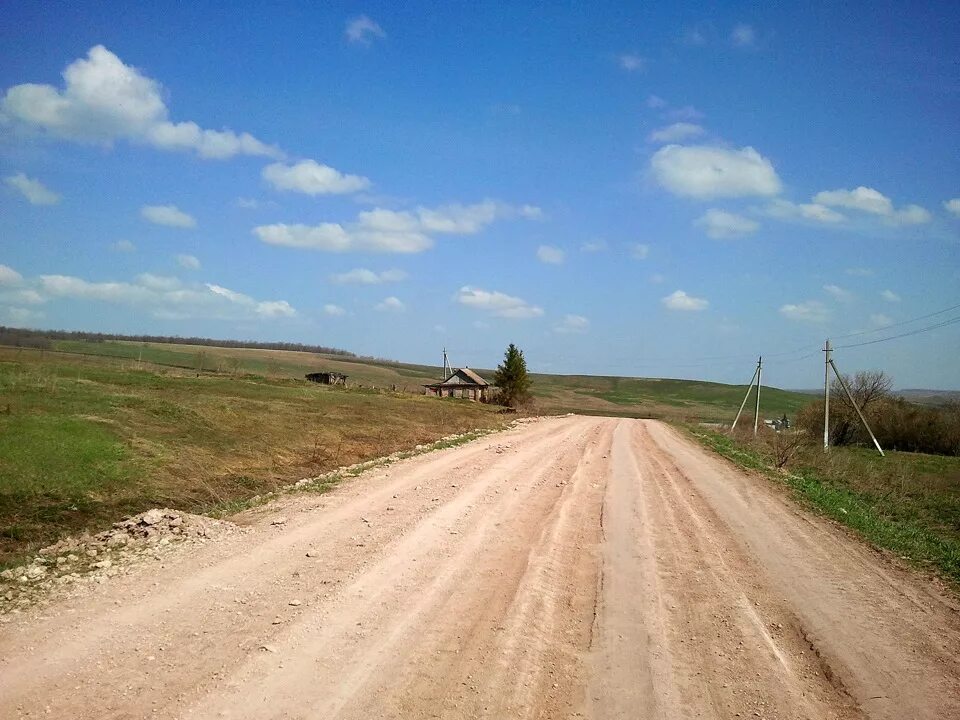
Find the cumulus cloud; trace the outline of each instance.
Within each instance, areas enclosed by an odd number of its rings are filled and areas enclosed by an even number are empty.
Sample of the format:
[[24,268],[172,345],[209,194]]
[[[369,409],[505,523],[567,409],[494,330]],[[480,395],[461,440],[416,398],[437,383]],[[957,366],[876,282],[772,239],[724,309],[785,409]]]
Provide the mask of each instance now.
[[23,280],[22,275],[10,267],[2,264],[0,264],[0,286],[15,286],[20,284]]
[[133,67],[125,64],[113,53],[100,44],[89,50],[86,58],[77,59],[64,69],[62,89],[46,84],[21,84],[9,88],[0,103],[3,113],[15,122],[58,138],[83,142],[110,143],[120,138],[166,150],[190,150],[205,158],[224,159],[239,155],[282,157],[281,151],[247,133],[237,133],[229,129],[217,130],[204,129],[193,122],[170,122],[162,86]]
[[648,258],[650,251],[650,246],[647,244],[639,243],[635,243],[630,246],[630,253],[633,258],[639,260],[644,260]]
[[320,164],[313,160],[304,160],[294,164],[274,163],[265,167],[262,172],[262,177],[275,188],[279,190],[297,192],[310,195],[331,194],[344,194],[358,192],[369,188],[371,183],[368,178],[356,175],[346,175],[329,166]]
[[713,208],[706,211],[707,212],[693,223],[697,226],[703,228],[709,238],[722,239],[744,236],[756,232],[760,226],[756,221],[740,215],[719,209]]
[[333,317],[342,316],[346,314],[346,310],[342,307],[335,304],[329,303],[324,305],[322,309],[324,314]]
[[829,310],[819,301],[813,300],[795,304],[785,304],[780,307],[779,311],[781,315],[791,320],[815,323],[822,323],[829,319]]
[[851,300],[853,297],[853,293],[834,284],[828,284],[823,286],[823,290],[828,294],[837,300],[845,302]]
[[700,311],[704,310],[709,306],[709,302],[705,299],[699,298],[689,295],[684,290],[677,290],[669,295],[661,299],[662,304],[667,308],[671,310],[686,311]]
[[730,43],[736,47],[743,48],[755,47],[756,42],[756,34],[752,26],[748,24],[741,23],[734,26],[730,35]]
[[31,178],[22,173],[3,178],[6,184],[17,191],[33,205],[51,205],[58,204],[61,199],[60,195],[50,190],[46,187],[38,180]]
[[355,222],[344,225],[337,223],[323,223],[313,226],[299,224],[291,225],[282,223],[255,227],[253,232],[263,243],[331,252],[360,251],[390,253],[417,253],[433,247],[433,234],[471,235],[477,233],[496,220],[517,217],[529,218],[535,215],[533,206],[516,207],[490,200],[471,205],[452,204],[432,209],[421,207],[411,211],[399,211],[377,208],[359,213]]
[[892,291],[887,289],[881,292],[881,297],[888,302],[897,303],[901,301],[901,297]]
[[554,327],[555,332],[563,334],[578,334],[585,333],[589,328],[589,320],[583,316],[572,314],[567,314],[559,324]]
[[625,53],[618,56],[617,60],[621,68],[629,72],[635,72],[644,70],[646,65],[646,60],[642,57],[634,53]]
[[565,253],[562,249],[548,245],[540,245],[537,250],[537,258],[542,262],[548,264],[563,264],[565,257]]
[[111,249],[117,252],[127,253],[131,253],[136,251],[136,247],[133,243],[128,240],[121,240],[116,242],[111,245]]
[[683,146],[672,144],[659,149],[651,158],[651,167],[654,177],[661,186],[676,195],[701,199],[708,199],[721,197],[770,196],[778,194],[781,190],[781,182],[771,162],[751,147],[745,147],[739,150],[710,146]]
[[852,190],[842,189],[818,192],[813,198],[813,202],[822,205],[845,208],[882,217],[888,224],[897,225],[911,225],[928,223],[932,218],[931,214],[925,208],[912,204],[896,209],[891,199],[875,189],[863,186],[858,186]]
[[347,22],[345,30],[345,35],[349,42],[365,45],[369,45],[374,38],[385,38],[386,34],[380,25],[365,15],[362,15]]
[[696,124],[685,122],[677,122],[654,131],[647,137],[650,142],[657,142],[674,143],[703,135],[705,131],[703,127]]
[[767,216],[785,220],[799,220],[827,224],[834,224],[842,222],[847,219],[844,215],[820,203],[796,203],[778,198],[772,200],[761,212]]
[[197,257],[187,254],[177,254],[176,259],[177,263],[182,267],[189,270],[197,270],[201,268],[201,264]]
[[382,312],[403,312],[406,308],[405,304],[395,296],[387,297],[379,303],[375,305],[375,310]]
[[285,300],[257,300],[243,293],[214,284],[184,284],[179,279],[143,273],[130,282],[92,282],[79,277],[63,275],[42,275],[33,282],[37,294],[46,300],[59,299],[84,300],[136,307],[162,318],[171,319],[206,318],[233,320],[271,319],[296,316],[296,310]]
[[545,313],[542,308],[531,304],[521,298],[512,296],[496,291],[489,291],[468,286],[460,288],[455,298],[458,303],[477,309],[482,310],[499,317],[518,319],[527,319],[541,316]]
[[376,272],[365,268],[357,268],[347,272],[336,274],[330,276],[331,281],[338,284],[354,284],[371,285],[401,281],[408,276],[404,271],[397,269],[392,269],[380,272]]
[[943,206],[947,211],[955,216],[960,217],[960,198],[953,198],[943,202]]
[[196,226],[196,221],[192,216],[182,211],[174,205],[147,206],[143,206],[140,213],[143,218],[152,223],[165,226],[181,228],[192,228]]
[[16,306],[8,306],[6,307],[0,307],[0,314],[6,322],[19,326],[34,322],[41,320],[44,316],[44,312]]

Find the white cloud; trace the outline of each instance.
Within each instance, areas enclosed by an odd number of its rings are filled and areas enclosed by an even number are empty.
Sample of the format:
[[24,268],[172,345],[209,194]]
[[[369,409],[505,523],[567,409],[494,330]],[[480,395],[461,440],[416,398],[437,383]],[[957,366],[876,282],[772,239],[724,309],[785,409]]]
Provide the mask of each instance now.
[[177,263],[182,267],[189,270],[197,270],[201,268],[201,262],[194,256],[186,254],[177,254],[176,259]]
[[346,310],[340,306],[335,304],[325,304],[322,309],[325,314],[332,317],[343,316],[346,314]]
[[332,252],[362,251],[392,253],[419,253],[431,247],[435,244],[431,234],[469,235],[478,233],[495,220],[517,217],[529,218],[535,215],[533,206],[517,207],[489,200],[471,205],[452,204],[432,209],[421,207],[411,211],[399,211],[377,208],[359,213],[355,222],[345,226],[338,223],[322,223],[316,226],[279,224],[254,227],[253,232],[261,241],[270,244]]
[[869,319],[871,324],[878,327],[884,327],[893,324],[893,319],[886,315],[881,313],[877,313],[875,314],[871,314]]
[[338,284],[362,284],[371,285],[392,282],[398,282],[406,278],[407,274],[403,271],[398,269],[392,269],[384,271],[378,273],[374,271],[364,268],[357,268],[344,273],[334,274],[330,276],[331,281]]
[[0,300],[17,304],[38,305],[45,303],[48,299],[32,288],[17,288],[3,291],[0,295]]
[[738,197],[754,195],[777,195],[781,190],[781,182],[770,161],[751,147],[745,147],[739,150],[710,146],[690,146],[668,145],[655,152],[651,159],[651,167],[655,178],[662,187],[677,195],[702,199],[722,197]]
[[36,322],[44,317],[44,313],[40,311],[14,306],[0,308],[0,313],[4,318],[5,321],[16,325],[23,325],[27,323]]
[[167,150],[193,150],[203,158],[224,159],[239,155],[282,157],[278,148],[266,144],[247,133],[236,133],[230,130],[206,130],[191,122],[172,123],[168,118],[169,112],[163,99],[164,90],[158,82],[144,75],[136,68],[127,65],[101,44],[89,50],[86,58],[76,60],[63,71],[64,84],[62,90],[48,84],[21,84],[8,89],[0,104],[4,115],[26,126],[44,131],[55,137],[84,142],[110,143],[118,139],[125,139]]
[[753,27],[747,24],[740,23],[734,26],[730,35],[730,41],[735,47],[746,48],[755,46],[756,42],[756,36]]
[[143,206],[140,213],[143,218],[152,223],[171,227],[186,228],[192,228],[196,226],[196,221],[192,216],[182,211],[174,205],[149,206]]
[[649,276],[649,281],[653,284],[662,284],[666,279],[664,275],[657,273],[655,273]]
[[133,243],[128,240],[121,240],[116,242],[111,245],[111,249],[117,252],[131,253],[136,251],[136,247]]
[[155,316],[169,319],[212,318],[230,320],[250,320],[296,316],[296,310],[285,300],[257,300],[245,294],[211,283],[186,285],[175,278],[157,276],[146,273],[138,276],[134,282],[91,282],[78,277],[61,275],[42,275],[35,281],[39,293],[49,299],[89,300],[142,308]]
[[580,249],[581,252],[590,253],[595,253],[604,251],[608,248],[606,241],[599,239],[595,239],[581,244]]
[[554,327],[555,332],[563,334],[578,334],[585,333],[589,328],[590,323],[587,318],[579,315],[569,314],[564,316],[563,321]]
[[821,191],[814,196],[813,201],[822,205],[842,207],[882,217],[889,225],[910,225],[925,224],[932,219],[930,212],[921,206],[910,204],[896,210],[892,200],[875,189],[863,186],[859,186],[852,190],[842,189],[827,191]]
[[703,118],[704,114],[692,105],[687,105],[681,107],[673,108],[666,112],[666,117],[677,120],[695,120]]
[[161,291],[170,291],[178,289],[182,286],[181,282],[176,277],[163,276],[159,276],[148,273],[143,273],[137,276],[137,283],[142,286],[151,289]]
[[844,215],[820,203],[795,203],[784,199],[776,198],[771,201],[761,212],[768,216],[785,220],[803,220],[827,224],[834,224],[842,222],[847,219]]
[[252,198],[248,198],[238,197],[235,202],[236,207],[243,209],[258,209],[261,205],[260,201],[256,199]]
[[705,131],[703,127],[696,124],[685,122],[678,122],[654,131],[648,137],[649,142],[661,142],[672,143],[703,135]]
[[834,284],[828,284],[823,286],[823,290],[828,294],[837,300],[845,302],[851,300],[853,297],[853,293]]
[[897,225],[915,225],[928,223],[932,218],[931,213],[923,207],[914,204],[910,204],[898,210],[889,218],[889,223]]
[[369,45],[373,38],[385,38],[386,34],[380,25],[364,15],[349,20],[346,25],[345,32],[346,38],[351,42],[365,45]]
[[0,264],[0,286],[15,286],[20,284],[23,280],[22,275],[10,267],[2,264]]
[[698,298],[688,295],[685,291],[677,290],[671,294],[661,299],[662,304],[667,308],[671,310],[688,311],[701,311],[706,309],[709,304],[706,299]]
[[715,239],[723,239],[744,236],[755,232],[760,228],[759,223],[746,217],[719,209],[713,208],[706,211],[706,213],[694,222],[695,225],[704,229],[708,237]]
[[646,65],[646,60],[642,57],[634,53],[626,53],[618,56],[617,60],[621,68],[629,72],[643,71]]
[[873,214],[888,216],[893,215],[893,205],[890,199],[875,189],[860,186],[852,190],[842,189],[818,192],[812,199],[816,203],[828,206],[843,207]]
[[864,267],[853,267],[845,270],[846,275],[864,277],[872,276],[874,273],[873,269]]
[[394,296],[389,296],[375,306],[375,309],[382,312],[403,312],[406,308],[403,302]]
[[550,264],[563,264],[565,257],[565,253],[562,249],[548,245],[540,245],[537,250],[536,254],[538,259],[543,263]]
[[6,184],[20,193],[33,205],[53,205],[59,203],[61,199],[60,195],[50,190],[46,187],[38,180],[30,178],[23,173],[18,174],[3,178]]
[[496,291],[489,291],[468,286],[460,288],[455,298],[458,303],[474,308],[486,311],[496,316],[517,319],[524,319],[542,316],[544,312],[542,308],[530,304],[525,300]]
[[901,297],[892,291],[888,289],[881,292],[881,297],[885,300],[892,303],[897,303],[901,301]]
[[647,244],[639,243],[630,244],[630,253],[633,258],[639,260],[644,260],[648,258],[650,251],[650,246]]
[[358,192],[369,188],[371,183],[368,178],[355,175],[346,175],[329,166],[320,164],[313,160],[304,160],[294,164],[274,163],[265,167],[262,172],[262,177],[276,189],[313,195],[326,194],[344,194]]
[[943,202],[943,207],[950,213],[960,218],[960,198],[952,198],[954,199],[947,200]]
[[789,319],[799,321],[817,323],[825,322],[829,317],[829,310],[819,301],[812,300],[796,304],[786,304],[780,307],[779,311],[781,315]]

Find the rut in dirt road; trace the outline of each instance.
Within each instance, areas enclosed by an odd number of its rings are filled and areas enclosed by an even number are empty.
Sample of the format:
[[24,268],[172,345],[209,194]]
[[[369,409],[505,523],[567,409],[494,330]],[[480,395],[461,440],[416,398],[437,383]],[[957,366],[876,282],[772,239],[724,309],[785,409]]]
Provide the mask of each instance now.
[[549,419],[365,474],[325,496],[297,495],[246,515],[251,532],[181,552],[172,563],[140,569],[78,597],[62,599],[0,626],[0,716],[95,718],[474,718],[960,718],[960,629],[955,601],[816,518],[810,518],[762,481],[742,474],[658,422],[569,416]]

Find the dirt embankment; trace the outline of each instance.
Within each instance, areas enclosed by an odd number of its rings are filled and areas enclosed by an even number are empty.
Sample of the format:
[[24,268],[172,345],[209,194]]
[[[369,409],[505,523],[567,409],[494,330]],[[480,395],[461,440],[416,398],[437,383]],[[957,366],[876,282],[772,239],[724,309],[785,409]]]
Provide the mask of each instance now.
[[656,422],[572,417],[546,420],[364,474],[326,496],[292,496],[237,518],[247,529],[198,546],[181,545],[160,559],[42,608],[33,609],[0,627],[0,716],[246,718],[566,718],[960,718],[960,627],[954,602],[819,520],[809,518],[756,479],[745,476]]

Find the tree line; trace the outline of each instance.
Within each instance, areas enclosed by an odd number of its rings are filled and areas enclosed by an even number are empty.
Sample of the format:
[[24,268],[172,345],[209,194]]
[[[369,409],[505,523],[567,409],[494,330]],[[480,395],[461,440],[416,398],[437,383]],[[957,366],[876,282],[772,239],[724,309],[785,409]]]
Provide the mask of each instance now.
[[318,345],[288,342],[270,342],[246,340],[218,339],[191,336],[133,335],[80,331],[48,330],[37,330],[0,326],[0,345],[45,349],[52,348],[52,340],[67,340],[93,342],[120,341],[198,345],[231,348],[243,348],[296,351],[333,355],[354,358],[355,354],[341,349]]

